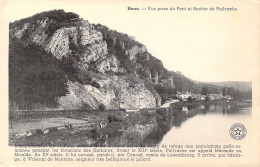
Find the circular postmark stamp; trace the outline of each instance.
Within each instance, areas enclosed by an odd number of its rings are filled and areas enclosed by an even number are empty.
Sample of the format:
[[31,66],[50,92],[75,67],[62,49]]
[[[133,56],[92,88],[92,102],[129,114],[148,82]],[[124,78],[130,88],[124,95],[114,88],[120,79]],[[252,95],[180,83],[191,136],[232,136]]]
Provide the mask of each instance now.
[[230,128],[229,133],[232,138],[236,140],[241,140],[246,136],[247,132],[246,128],[243,124],[239,123],[237,123],[233,124]]

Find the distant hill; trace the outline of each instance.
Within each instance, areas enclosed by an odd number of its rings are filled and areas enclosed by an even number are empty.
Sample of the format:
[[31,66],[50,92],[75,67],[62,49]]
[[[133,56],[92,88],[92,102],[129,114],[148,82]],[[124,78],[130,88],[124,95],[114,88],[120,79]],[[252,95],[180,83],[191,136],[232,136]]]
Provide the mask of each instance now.
[[210,84],[219,85],[217,86],[226,87],[231,87],[243,92],[253,91],[252,90],[252,82],[248,82],[234,81],[225,81],[223,82],[207,82]]

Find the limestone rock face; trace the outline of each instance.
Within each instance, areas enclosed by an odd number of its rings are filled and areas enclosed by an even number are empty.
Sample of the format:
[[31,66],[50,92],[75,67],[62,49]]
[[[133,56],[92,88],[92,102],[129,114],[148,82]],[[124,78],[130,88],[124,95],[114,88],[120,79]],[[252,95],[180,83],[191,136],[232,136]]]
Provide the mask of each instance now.
[[88,64],[92,62],[95,62],[100,59],[104,59],[104,58],[108,53],[107,49],[107,45],[106,42],[102,41],[101,42],[97,44],[93,44],[87,47],[87,49],[80,58],[83,62]]
[[79,27],[79,28],[81,36],[80,39],[81,37],[81,42],[80,42],[82,45],[93,44],[93,43],[102,41],[103,37],[102,38],[102,33],[94,29],[93,25],[91,25],[88,21],[84,20],[80,22],[83,24]]
[[[63,59],[72,58],[76,62],[77,68],[83,71],[88,71],[90,67],[95,70],[95,75],[91,77],[91,82],[82,82],[74,78],[67,81],[68,94],[59,98],[58,102],[61,109],[79,109],[83,108],[98,109],[101,105],[105,105],[107,109],[110,108],[118,108],[119,103],[122,108],[150,108],[155,107],[161,104],[161,98],[155,90],[148,89],[133,67],[133,71],[129,72],[129,66],[138,65],[136,62],[137,56],[139,54],[146,56],[146,60],[149,61],[150,57],[145,46],[137,44],[135,45],[130,45],[124,41],[124,38],[118,38],[115,36],[111,36],[111,43],[114,45],[118,44],[118,45],[122,51],[122,56],[110,51],[108,51],[108,46],[107,42],[103,39],[103,35],[99,29],[95,29],[95,27],[87,21],[79,18],[75,19],[61,20],[58,19],[45,17],[46,18],[40,17],[39,20],[32,19],[30,23],[17,24],[17,26],[10,28],[10,34],[11,38],[15,38],[27,44],[33,43],[42,48],[59,60]],[[147,75],[150,81],[153,77],[156,83],[158,83],[158,73],[154,77],[149,69],[144,69],[144,71]],[[116,73],[121,73],[119,76],[112,74],[109,76],[109,72]],[[126,63],[127,61],[131,61],[131,65]],[[126,62],[122,63],[122,58]],[[139,64],[140,68],[144,67]],[[97,84],[93,84],[94,80]]]
[[70,43],[78,44],[76,43],[78,43],[77,39],[78,35],[78,29],[75,25],[75,28],[73,25],[72,27],[64,28],[65,33],[70,39]]
[[60,107],[63,109],[76,109],[85,107],[89,109],[98,109],[101,104],[105,105],[107,109],[115,109],[119,107],[119,103],[121,108],[129,109],[144,108],[151,108],[156,107],[156,104],[159,105],[161,100],[157,97],[156,97],[148,90],[146,88],[142,82],[131,81],[126,77],[110,76],[112,77],[101,80],[95,80],[102,86],[99,89],[93,86],[89,85],[84,85],[77,82],[68,82],[69,92],[66,96],[61,97],[59,100]]
[[156,84],[158,84],[159,76],[157,70],[154,74],[153,82]]
[[125,44],[121,41],[119,41],[119,44],[124,51],[125,48]]
[[130,60],[132,61],[136,60],[136,55],[139,53],[143,53],[147,51],[146,47],[144,46],[140,47],[136,45],[134,46],[130,49],[126,51],[126,55],[128,55]]
[[19,26],[14,28],[10,30],[11,34],[12,37],[20,39],[25,36],[27,30],[31,32],[27,32],[28,37],[26,38],[29,38],[25,40],[30,41],[38,45],[42,46],[46,44],[46,41],[48,37],[48,34],[46,33],[46,29],[50,23],[54,22],[48,18],[41,20],[37,20],[37,22],[32,24],[28,23],[25,23],[20,30]]
[[37,24],[38,23],[39,24],[37,28],[33,32],[30,37],[33,42],[34,43],[38,45],[43,46],[45,43],[48,37],[48,34],[45,33],[44,29],[49,23],[49,19],[47,18],[44,20],[38,20]]
[[93,26],[86,21],[81,21],[79,27],[76,27],[62,28],[56,31],[48,45],[48,49],[47,50],[51,51],[52,54],[58,58],[61,58],[65,56],[69,53],[69,43],[72,43],[77,44],[77,41],[78,35],[80,40],[78,44],[85,46],[87,48],[83,54],[82,58],[83,62],[88,64],[89,63],[97,60],[108,54],[106,42],[102,40],[102,34],[96,30],[95,30]]
[[121,106],[124,108],[151,108],[156,107],[156,100],[152,93],[149,90],[148,91],[144,85],[144,83],[134,83],[128,80],[127,80],[120,78],[118,82],[118,86],[120,87],[119,96],[121,102]]
[[[63,57],[68,56],[69,50],[69,46],[70,42],[76,44],[77,44],[77,33],[78,35],[77,28],[75,27],[67,27],[69,28],[64,28],[58,29],[52,37],[49,43],[47,44],[46,49],[46,50],[50,51],[53,55],[59,59],[60,59]],[[72,40],[69,40],[70,39]]]
[[89,85],[84,85],[77,82],[68,82],[69,94],[60,98],[59,101],[60,107],[63,109],[98,109],[101,104],[103,104],[108,108],[116,108],[116,103],[112,101],[115,97],[114,91],[110,90],[106,91],[103,89],[99,90],[99,89],[93,86]]
[[173,80],[173,76],[169,75],[167,76],[163,79],[161,79],[161,83],[162,83],[166,86],[173,88],[175,88],[175,86]]
[[69,38],[67,34],[64,32],[66,32],[64,28],[57,30],[55,34],[53,36],[51,40],[47,46],[46,50],[47,50],[51,52],[53,56],[57,57],[59,59],[66,56],[69,50]]
[[145,69],[144,72],[148,75],[149,79],[152,79],[151,71],[149,69]]
[[118,72],[119,70],[119,61],[117,59],[115,55],[108,55],[106,58],[98,62],[97,63],[97,70],[102,73],[108,72],[109,71]]
[[21,29],[20,30],[17,26],[13,31],[11,31],[13,37],[20,39],[21,39],[21,38],[23,35],[26,29],[28,29],[28,28],[30,24],[29,23],[25,23]]
[[70,50],[70,44],[72,43],[76,45],[82,45],[86,47],[85,52],[81,55],[84,55],[82,59],[84,63],[89,63],[103,57],[108,54],[106,42],[102,40],[102,33],[94,29],[93,25],[89,24],[88,21],[83,20],[79,21],[75,24],[70,26],[62,27],[56,30],[52,36],[50,36],[47,33],[48,27],[49,29],[50,24],[57,24],[52,20],[48,18],[42,20],[38,20],[35,24],[31,25],[29,23],[25,23],[21,28],[17,27],[11,30],[11,36],[20,39],[24,36],[25,31],[28,29],[32,29],[29,36],[27,40],[45,48],[45,50],[49,52],[54,56],[60,59],[63,57],[69,56]]
[[154,93],[156,94],[153,94],[155,98],[156,102],[156,105],[157,107],[162,105],[162,99],[158,93]]

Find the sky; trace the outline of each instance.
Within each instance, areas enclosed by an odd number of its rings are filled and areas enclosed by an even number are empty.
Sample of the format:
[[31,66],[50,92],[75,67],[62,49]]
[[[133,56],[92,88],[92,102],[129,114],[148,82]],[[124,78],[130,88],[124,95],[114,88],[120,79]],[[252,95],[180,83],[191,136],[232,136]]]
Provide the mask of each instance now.
[[[173,71],[179,71],[189,78],[198,81],[214,82],[223,81],[250,81],[259,76],[260,56],[260,23],[259,19],[260,9],[259,1],[231,0],[221,0],[217,1],[209,0],[187,0],[159,1],[161,2],[144,0],[142,1],[98,1],[79,1],[67,4],[68,1],[54,1],[50,0],[42,1],[41,0],[36,2],[32,1],[25,5],[24,2],[14,1],[8,3],[5,13],[8,13],[7,20],[12,21],[21,19],[43,11],[58,9],[63,9],[67,12],[73,12],[92,23],[99,23],[119,32],[125,33],[136,38],[136,40],[145,45],[151,54],[161,60],[167,69]],[[205,12],[185,11],[151,11],[147,9],[143,11],[131,11],[126,9],[130,7],[146,8],[151,7],[158,8],[162,7],[166,8],[175,7],[218,7],[235,7],[239,11],[227,12],[223,12],[209,11]]]

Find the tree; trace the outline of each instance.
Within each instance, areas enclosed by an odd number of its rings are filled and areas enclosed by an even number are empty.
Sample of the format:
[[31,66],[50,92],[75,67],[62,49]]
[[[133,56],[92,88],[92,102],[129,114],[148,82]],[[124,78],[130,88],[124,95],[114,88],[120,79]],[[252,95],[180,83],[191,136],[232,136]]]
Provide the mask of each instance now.
[[206,86],[202,88],[202,95],[208,95],[208,87]]
[[226,96],[227,94],[226,88],[223,88],[222,93],[223,96]]
[[232,95],[234,91],[233,90],[233,89],[229,87],[228,89],[227,87],[227,93],[228,95]]
[[189,100],[187,101],[191,103],[193,100],[191,96],[189,96],[187,100]]
[[100,104],[99,106],[99,110],[104,111],[106,108],[107,107],[103,104]]
[[9,94],[10,102],[16,102],[20,109],[32,109],[36,106],[57,107],[58,103],[57,102],[58,97],[66,95],[68,91],[66,83],[67,81],[67,76],[64,70],[60,64],[62,62],[41,48],[33,44],[27,45],[22,44],[19,40],[11,39],[9,45]]

